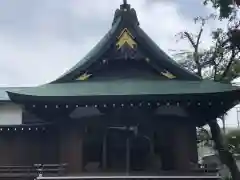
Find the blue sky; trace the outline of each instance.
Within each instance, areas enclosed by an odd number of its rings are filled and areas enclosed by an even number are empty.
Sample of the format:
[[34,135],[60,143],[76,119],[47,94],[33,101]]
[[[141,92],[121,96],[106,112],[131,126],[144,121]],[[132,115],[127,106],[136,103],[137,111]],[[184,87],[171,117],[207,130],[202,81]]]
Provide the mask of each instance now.
[[[82,58],[100,39],[108,30],[111,26],[114,12],[122,2],[122,0],[38,0],[0,0],[0,86],[29,86],[42,84],[50,81],[56,78],[70,68]],[[176,50],[189,48],[189,44],[185,42],[176,43],[176,39],[175,34],[186,29],[192,32],[197,32],[198,26],[193,23],[193,18],[200,15],[205,16],[212,10],[201,5],[201,1],[191,0],[127,0],[137,11],[141,26],[158,45],[164,50],[171,53],[170,49]],[[219,24],[212,23],[206,26],[203,36],[203,46],[208,46],[211,42],[209,36],[211,29]]]

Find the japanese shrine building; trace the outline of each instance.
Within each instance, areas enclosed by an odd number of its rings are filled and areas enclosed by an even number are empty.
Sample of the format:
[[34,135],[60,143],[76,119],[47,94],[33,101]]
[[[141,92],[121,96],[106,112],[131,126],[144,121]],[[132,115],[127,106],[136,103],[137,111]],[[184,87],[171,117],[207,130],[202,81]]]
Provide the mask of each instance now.
[[[14,103],[15,109],[24,108],[24,123],[15,122],[12,126],[6,123],[0,127],[0,165],[22,165],[67,163],[67,173],[72,174],[96,171],[108,172],[145,171],[153,172],[173,170],[182,172],[191,171],[192,165],[198,163],[196,135],[196,127],[204,125],[220,116],[238,103],[240,90],[236,87],[208,80],[204,80],[183,68],[158,47],[141,28],[135,11],[128,3],[123,3],[115,13],[111,29],[91,51],[71,69],[57,79],[50,83],[35,87],[21,88],[8,88],[3,91],[9,95],[2,97],[1,102],[4,107],[8,108],[8,104]],[[89,168],[91,163],[97,164],[97,169]],[[23,115],[17,114],[10,118]]]

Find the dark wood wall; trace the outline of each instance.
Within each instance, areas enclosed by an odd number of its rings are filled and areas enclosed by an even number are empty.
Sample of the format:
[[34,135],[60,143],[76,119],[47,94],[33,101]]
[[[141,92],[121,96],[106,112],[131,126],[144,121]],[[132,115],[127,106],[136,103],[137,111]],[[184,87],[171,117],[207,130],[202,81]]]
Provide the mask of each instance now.
[[12,130],[8,131],[2,131],[0,134],[0,165],[31,165],[41,163],[54,163],[58,162],[58,141],[56,131],[52,129],[47,129],[43,131],[38,130],[38,131],[33,130],[29,131],[30,130],[22,131],[21,129],[16,131]]
[[36,132],[36,128],[25,128],[23,131],[20,127],[16,130],[7,128],[0,132],[0,166],[24,166],[38,164],[58,164],[67,163],[68,171],[71,173],[77,172],[81,172],[83,168],[82,165],[82,135],[81,130],[78,126],[74,125],[68,126],[65,124],[61,124],[54,127],[47,128],[49,127],[43,128],[46,130],[42,130],[40,127]]
[[[43,130],[27,129],[23,131],[19,129],[15,131],[12,128],[10,131],[6,130],[0,132],[0,165],[22,165],[45,164],[51,164],[68,163],[68,173],[78,173],[83,171],[84,167],[84,140],[89,135],[85,131],[84,125],[72,122],[64,122],[52,127],[47,127]],[[175,117],[171,117],[152,117],[145,120],[149,122],[139,126],[139,131],[143,136],[145,135],[151,139],[154,145],[155,151],[159,156],[162,162],[162,166],[164,170],[172,170],[177,169],[182,171],[188,170],[191,162],[196,163],[198,160],[196,141],[196,128],[194,123]],[[91,132],[95,133],[96,131]]]
[[59,163],[68,163],[67,170],[70,173],[77,173],[82,172],[83,168],[83,134],[81,128],[76,124],[69,125],[63,124],[61,124],[57,127],[59,127]]
[[173,170],[186,171],[190,169],[191,164],[196,164],[198,161],[197,140],[196,137],[196,126],[194,120],[188,119],[183,118],[166,116],[167,117],[159,117],[154,120],[155,126],[155,149],[159,155],[162,162],[162,168],[165,170]]

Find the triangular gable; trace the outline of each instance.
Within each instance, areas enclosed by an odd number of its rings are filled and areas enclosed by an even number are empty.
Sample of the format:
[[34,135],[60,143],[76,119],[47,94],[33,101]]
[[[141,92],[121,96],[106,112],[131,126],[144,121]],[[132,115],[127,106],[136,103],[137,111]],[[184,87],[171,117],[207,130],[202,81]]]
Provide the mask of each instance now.
[[[115,14],[113,26],[109,33],[104,38],[90,54],[64,75],[52,83],[70,82],[78,80],[82,81],[94,79],[101,77],[107,77],[109,78],[115,76],[121,78],[123,74],[128,74],[129,76],[136,75],[144,77],[150,77],[149,74],[161,79],[198,80],[201,78],[183,68],[173,60],[156,45],[139,26],[137,18],[131,16],[136,16],[136,12],[129,7],[128,9],[118,9]],[[132,68],[136,74],[131,73]],[[117,69],[113,72],[111,69]],[[122,69],[118,72],[121,67]]]
[[[133,71],[130,66],[136,61],[135,68],[136,66],[135,72],[139,69],[138,77],[146,78],[148,72],[153,74],[151,78],[155,77],[161,79],[182,79],[180,78],[170,70],[165,69],[160,66],[157,66],[156,63],[152,62],[153,60],[146,56],[142,50],[141,51],[141,46],[145,46],[143,44],[139,44],[139,48],[137,45],[138,37],[134,37],[129,29],[124,27],[116,37],[116,42],[111,46],[112,48],[106,53],[105,57],[102,61],[98,60],[94,63],[92,65],[93,68],[89,68],[82,72],[76,79],[82,81],[91,79],[95,79],[101,77],[105,74],[105,78],[114,76],[117,78],[126,77],[128,76],[122,76],[123,72],[125,74],[129,74],[128,78],[134,75],[126,71]],[[116,76],[116,70],[113,74],[108,72],[114,69],[113,65],[119,66],[119,61],[123,63],[121,71],[120,70]],[[130,57],[134,50],[139,55],[132,59],[124,60],[125,56]],[[138,65],[141,63],[145,63],[143,69]],[[103,65],[102,73],[99,76],[99,71],[101,71],[101,65]],[[100,68],[94,68],[93,66],[97,66],[98,63]],[[120,60],[113,59],[115,58],[122,58]],[[110,66],[107,70],[106,66]],[[98,72],[95,70],[98,69]],[[111,67],[110,62],[112,65]]]

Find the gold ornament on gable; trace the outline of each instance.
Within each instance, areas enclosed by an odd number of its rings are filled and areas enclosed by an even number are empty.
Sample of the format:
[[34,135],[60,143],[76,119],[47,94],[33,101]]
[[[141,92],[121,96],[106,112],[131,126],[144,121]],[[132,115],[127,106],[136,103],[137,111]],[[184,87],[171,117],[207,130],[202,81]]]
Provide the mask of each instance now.
[[89,77],[90,77],[93,75],[86,72],[84,74],[80,75],[77,79],[77,80],[84,81],[89,79]]
[[117,44],[116,42],[117,49],[121,49],[124,45],[128,45],[131,49],[134,49],[137,45],[136,40],[135,42],[134,38],[130,32],[127,28],[124,28],[121,32],[118,38]]

